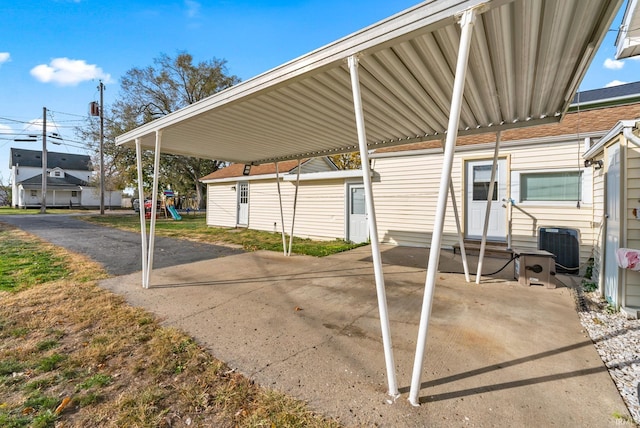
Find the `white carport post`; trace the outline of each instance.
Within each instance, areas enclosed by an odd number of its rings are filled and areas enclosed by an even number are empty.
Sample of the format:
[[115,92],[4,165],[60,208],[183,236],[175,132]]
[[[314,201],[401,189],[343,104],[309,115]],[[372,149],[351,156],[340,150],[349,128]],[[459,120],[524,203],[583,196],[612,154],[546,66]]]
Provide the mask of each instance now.
[[143,180],[142,157],[141,141],[138,137],[135,141],[136,147],[136,158],[137,168],[139,204],[140,225],[141,233],[142,261],[142,284],[143,288],[147,288],[146,286],[148,253],[147,250],[147,234],[145,217],[144,198],[144,185]]
[[276,160],[275,164],[276,174],[277,189],[279,201],[280,214],[281,218],[282,241],[283,245],[283,252],[284,256],[287,256],[287,247],[285,233],[284,217],[283,212],[283,207],[281,191],[278,162]]
[[459,238],[459,242],[465,277],[466,282],[470,282],[470,277],[467,257],[461,225],[455,194],[453,182],[450,179],[449,184],[449,191],[452,203],[458,236]]
[[150,280],[150,275],[153,268],[153,261],[155,238],[156,212],[158,187],[161,141],[162,130],[156,130],[156,137],[154,159],[154,168],[152,202],[151,211],[150,230],[148,254],[147,270],[145,279],[144,288],[149,288]]
[[296,215],[297,202],[299,185],[300,181],[300,172],[301,164],[300,159],[298,159],[297,166],[297,173],[296,186],[294,196],[294,200],[292,218],[291,231],[289,240],[288,255],[290,257],[292,249],[292,244],[294,233],[294,227]]
[[350,72],[353,96],[355,115],[361,159],[366,205],[368,216],[368,224],[375,278],[379,311],[388,382],[388,394],[395,400],[399,395],[397,384],[389,321],[386,295],[379,244],[375,209],[372,190],[371,172],[370,168],[363,109],[361,97],[358,69],[358,59],[353,55],[348,58],[348,64]]
[[477,11],[472,8],[463,12],[460,18],[461,34],[452,97],[443,162],[443,167],[442,171],[433,232],[426,275],[425,288],[415,356],[409,398],[410,403],[415,406],[419,405],[419,395],[429,319],[431,310],[440,253],[441,240],[443,232],[448,193],[461,110],[473,27]]
[[492,203],[492,199],[495,185],[495,177],[497,166],[501,134],[498,130],[497,134],[491,173],[486,206],[484,223],[478,262],[478,266],[475,280],[476,284],[480,284],[482,272],[483,262],[486,244],[486,240],[490,216],[490,212]]

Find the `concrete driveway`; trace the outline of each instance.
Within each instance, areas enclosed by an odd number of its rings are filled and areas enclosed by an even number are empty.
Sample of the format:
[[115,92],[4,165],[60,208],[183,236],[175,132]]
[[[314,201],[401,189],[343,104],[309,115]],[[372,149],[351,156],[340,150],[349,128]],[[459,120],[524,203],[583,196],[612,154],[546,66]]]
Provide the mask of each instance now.
[[[159,239],[150,289],[141,289],[139,236],[86,223],[68,216],[7,216],[0,218],[54,243],[95,258],[117,277],[101,281],[102,286],[124,296],[133,305],[148,309],[169,325],[183,329],[222,360],[259,383],[307,401],[314,410],[352,426],[417,427],[518,427],[537,426],[584,427],[633,426],[615,415],[630,416],[598,354],[579,322],[570,288],[522,287],[512,280],[512,265],[495,277],[485,278],[481,285],[467,284],[461,274],[438,274],[422,380],[421,407],[413,408],[407,400],[424,285],[427,250],[384,246],[383,257],[397,375],[402,395],[394,404],[387,404],[385,368],[369,246],[321,259],[304,256],[283,257],[280,253],[266,252],[242,253],[221,247]],[[440,271],[460,271],[460,256],[443,250]],[[504,259],[486,259],[486,272],[504,265]]]

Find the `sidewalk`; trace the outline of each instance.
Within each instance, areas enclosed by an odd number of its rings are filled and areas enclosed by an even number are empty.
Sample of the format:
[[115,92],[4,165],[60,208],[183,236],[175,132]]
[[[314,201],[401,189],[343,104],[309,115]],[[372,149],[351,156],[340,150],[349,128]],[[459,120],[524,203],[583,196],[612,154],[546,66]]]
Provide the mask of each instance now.
[[[297,256],[286,258],[279,253],[259,251],[153,270],[150,289],[141,289],[140,272],[103,281],[100,285],[126,297],[131,304],[149,309],[167,324],[183,329],[211,351],[213,355],[260,383],[308,402],[312,410],[337,419],[348,426],[421,427],[500,426],[626,426],[616,415],[629,415],[603,363],[579,323],[571,290],[564,288],[523,287],[513,280],[512,264],[495,277],[485,277],[480,285],[466,283],[462,274],[438,273],[422,380],[421,406],[415,409],[407,401],[424,286],[427,249],[383,246],[383,258],[397,376],[402,395],[394,404],[386,404],[387,382],[369,246],[324,258]],[[440,271],[461,271],[460,256],[443,250]],[[503,259],[486,259],[485,271],[495,271],[507,261]]]

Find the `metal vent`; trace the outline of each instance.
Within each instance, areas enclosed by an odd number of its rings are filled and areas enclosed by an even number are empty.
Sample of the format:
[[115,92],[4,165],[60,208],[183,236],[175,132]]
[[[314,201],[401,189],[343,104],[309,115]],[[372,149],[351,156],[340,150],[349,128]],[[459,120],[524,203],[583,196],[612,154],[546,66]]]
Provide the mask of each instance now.
[[579,234],[577,230],[564,228],[547,228],[539,228],[538,243],[538,249],[547,251],[555,255],[557,264],[556,269],[558,273],[578,274],[579,268]]

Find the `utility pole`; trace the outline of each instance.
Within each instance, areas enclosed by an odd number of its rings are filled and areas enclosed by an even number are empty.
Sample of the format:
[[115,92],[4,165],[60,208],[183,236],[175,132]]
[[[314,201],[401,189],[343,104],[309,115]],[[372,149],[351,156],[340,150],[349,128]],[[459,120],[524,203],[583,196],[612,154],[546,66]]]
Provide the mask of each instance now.
[[100,119],[100,141],[99,145],[100,163],[100,214],[103,215],[105,214],[105,209],[104,198],[105,190],[104,175],[105,171],[104,166],[104,152],[103,148],[104,142],[104,103],[103,99],[104,85],[101,79],[99,83],[100,99],[99,115]]
[[42,164],[42,193],[40,213],[45,215],[46,211],[46,203],[47,181],[47,160],[46,137],[46,131],[47,109],[46,107],[43,107],[43,117],[42,140],[43,145],[41,158]]

